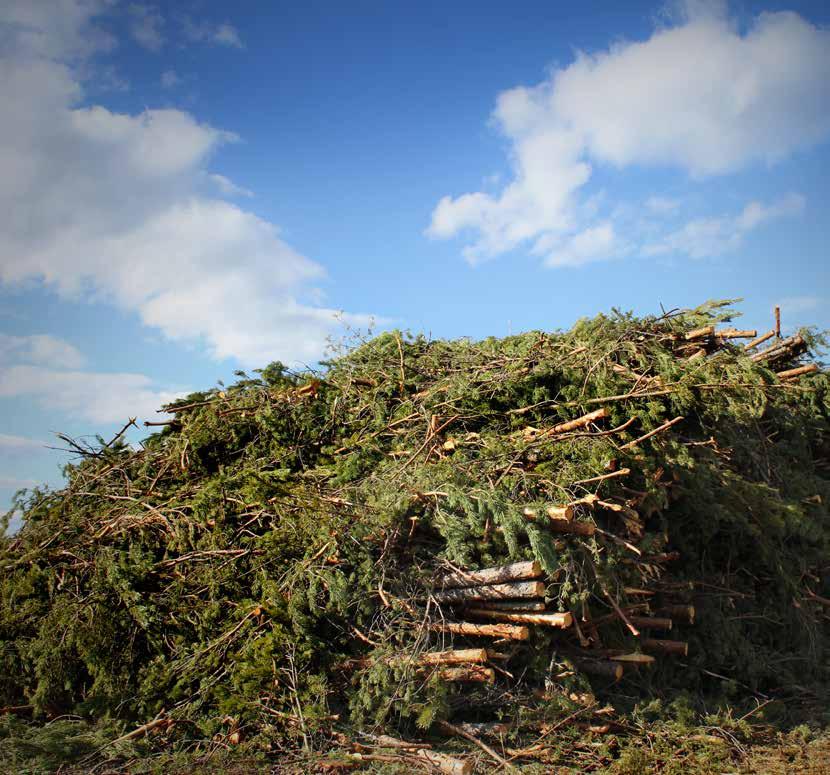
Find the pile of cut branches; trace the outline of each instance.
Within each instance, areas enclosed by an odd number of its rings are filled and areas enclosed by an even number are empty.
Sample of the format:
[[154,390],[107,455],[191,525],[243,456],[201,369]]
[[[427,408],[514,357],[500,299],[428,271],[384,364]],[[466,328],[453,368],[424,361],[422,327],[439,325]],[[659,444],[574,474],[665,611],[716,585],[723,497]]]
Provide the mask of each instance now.
[[[125,756],[124,747],[209,751],[236,748],[286,762],[336,748],[343,754],[329,769],[377,761],[468,772],[471,751],[499,764],[552,761],[551,742],[566,727],[595,735],[632,728],[623,712],[656,698],[693,697],[696,710],[754,702],[782,714],[796,700],[809,711],[826,705],[830,571],[830,378],[814,359],[824,339],[808,329],[785,338],[725,326],[736,314],[728,302],[643,318],[617,312],[578,322],[569,332],[533,332],[501,339],[443,341],[391,332],[355,344],[316,373],[291,374],[280,363],[163,408],[162,428],[135,450],[122,439],[75,447],[79,460],[66,468],[66,488],[19,495],[22,530],[0,540],[0,710],[36,722],[69,714],[120,729],[113,743],[86,752],[92,758]],[[449,754],[439,738],[454,740]]]

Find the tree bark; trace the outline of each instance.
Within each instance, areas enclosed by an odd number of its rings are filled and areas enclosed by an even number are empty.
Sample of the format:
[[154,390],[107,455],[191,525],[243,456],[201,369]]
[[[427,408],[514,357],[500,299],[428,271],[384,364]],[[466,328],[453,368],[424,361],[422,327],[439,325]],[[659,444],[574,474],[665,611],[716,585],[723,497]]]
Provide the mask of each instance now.
[[436,585],[445,589],[466,587],[540,578],[544,575],[541,566],[536,560],[513,563],[505,566],[491,567],[478,570],[460,570],[441,576]]
[[564,629],[570,627],[573,621],[573,617],[569,612],[559,613],[555,612],[543,613],[526,613],[498,611],[480,608],[470,608],[465,612],[471,615],[494,619],[501,621],[550,626]]
[[688,643],[679,641],[656,639],[641,639],[641,645],[644,650],[673,655],[688,656]]
[[514,640],[527,640],[529,636],[529,628],[525,626],[519,626],[507,624],[480,624],[469,622],[444,622],[431,624],[430,629],[434,631],[466,636],[475,636]]
[[521,598],[536,598],[544,596],[546,585],[541,581],[519,581],[506,583],[444,590],[434,592],[433,596],[439,603],[450,603],[480,600],[491,600]]

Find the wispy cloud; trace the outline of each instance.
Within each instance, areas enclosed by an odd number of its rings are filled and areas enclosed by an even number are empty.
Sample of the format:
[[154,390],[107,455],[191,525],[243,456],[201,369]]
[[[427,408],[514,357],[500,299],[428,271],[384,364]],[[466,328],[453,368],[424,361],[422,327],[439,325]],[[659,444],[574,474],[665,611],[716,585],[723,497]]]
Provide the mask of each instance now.
[[200,42],[235,48],[244,48],[243,42],[236,28],[228,22],[218,23],[202,20],[198,21],[186,15],[181,17],[184,37],[192,42]]
[[138,3],[131,3],[128,8],[128,13],[130,18],[129,27],[132,37],[143,47],[154,52],[160,51],[164,44],[165,38],[162,32],[165,23],[164,19],[158,9],[152,6]]
[[[0,144],[4,173],[0,183],[0,283],[13,284],[37,279],[67,298],[104,300],[139,315],[143,323],[162,332],[168,339],[202,343],[210,355],[258,367],[276,358],[288,362],[313,362],[323,353],[329,336],[340,328],[337,310],[312,303],[324,268],[287,245],[276,225],[208,191],[206,179],[225,196],[246,194],[236,183],[218,175],[210,179],[209,160],[222,146],[235,140],[234,134],[203,123],[187,112],[174,109],[147,110],[139,115],[116,113],[98,105],[78,106],[85,87],[75,63],[95,52],[77,31],[94,29],[93,13],[105,4],[66,0],[51,14],[29,14],[26,27],[19,23],[14,6],[0,5],[0,32],[9,43],[0,51],[0,102],[16,107],[5,116]],[[229,30],[200,26],[193,36],[214,36],[223,45],[234,39]],[[15,382],[33,389],[35,376],[45,379],[50,375],[18,369]],[[345,314],[341,319],[359,327],[368,324],[369,316]],[[130,379],[131,390],[145,391],[149,403],[156,388]],[[83,401],[68,401],[67,406],[82,412]],[[58,400],[40,391],[43,403]],[[101,36],[99,45],[105,49],[112,41]],[[43,35],[31,32],[41,24]]]
[[37,450],[43,450],[46,446],[45,442],[40,441],[33,439],[14,435],[0,434],[0,456],[7,455],[18,455],[22,453],[30,453]]
[[172,89],[178,86],[182,83],[182,79],[174,70],[170,69],[163,72],[160,79],[161,86],[166,89]]
[[[553,70],[547,79],[534,87],[519,86],[499,95],[492,119],[509,143],[512,178],[496,195],[482,191],[443,197],[435,207],[427,234],[435,238],[465,237],[464,256],[473,264],[525,245],[549,264],[574,263],[551,252],[569,241],[596,243],[610,238],[609,227],[586,218],[580,199],[597,163],[621,169],[633,166],[677,169],[696,179],[727,174],[756,163],[771,164],[818,142],[830,135],[830,30],[812,25],[794,13],[763,13],[741,28],[726,15],[726,4],[689,1],[680,19],[659,28],[644,42],[621,42],[598,54],[579,53],[571,65]],[[665,237],[690,254],[706,243],[721,251],[730,247],[723,230],[736,225],[744,234],[769,215],[749,209],[738,222],[692,222],[684,232]],[[652,215],[671,213],[674,202],[655,196],[646,205]]]
[[700,258],[719,255],[738,248],[749,233],[768,221],[795,215],[803,211],[805,201],[803,197],[797,194],[791,194],[769,205],[758,202],[749,202],[739,214],[729,217],[701,218],[690,221],[679,229],[664,236],[660,239],[644,246],[643,255],[684,254],[692,258]]
[[83,366],[85,359],[79,350],[68,342],[53,336],[43,334],[39,335],[15,336],[0,333],[0,368],[11,361],[17,361],[60,368],[79,368]]

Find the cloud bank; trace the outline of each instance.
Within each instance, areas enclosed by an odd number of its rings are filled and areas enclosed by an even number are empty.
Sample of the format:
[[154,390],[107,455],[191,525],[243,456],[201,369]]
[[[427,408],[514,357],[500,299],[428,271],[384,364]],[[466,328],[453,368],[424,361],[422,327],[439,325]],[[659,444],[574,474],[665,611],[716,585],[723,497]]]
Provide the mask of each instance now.
[[[202,343],[213,358],[236,358],[245,365],[260,366],[275,358],[288,362],[313,362],[322,353],[328,336],[337,329],[336,311],[302,301],[320,293],[313,285],[325,276],[323,267],[289,247],[274,224],[220,197],[246,192],[228,179],[208,173],[212,155],[237,137],[177,109],[149,109],[138,115],[115,113],[102,106],[84,104],[84,76],[94,55],[111,49],[116,42],[99,24],[99,15],[111,7],[106,0],[62,0],[57,4],[24,0],[0,6],[0,101],[15,108],[3,114],[0,135],[0,282],[13,285],[39,281],[66,298],[105,300],[139,316],[143,323],[158,329],[171,339]],[[161,26],[150,6],[132,5],[132,35],[142,36],[145,46],[162,45]],[[191,37],[229,45],[242,45],[232,27],[190,28]],[[352,325],[367,325],[366,315],[344,315]],[[18,371],[19,384],[35,378],[34,372]]]
[[[729,18],[723,4],[688,2],[676,23],[658,29],[645,42],[623,42],[597,54],[579,53],[569,66],[552,71],[547,79],[534,87],[521,86],[499,94],[492,120],[508,141],[513,177],[497,196],[480,191],[442,198],[434,210],[427,234],[436,238],[467,237],[464,255],[472,264],[525,245],[551,266],[573,265],[624,254],[632,248],[610,223],[587,222],[580,208],[580,194],[598,164],[620,169],[638,166],[678,169],[695,179],[727,174],[754,164],[769,165],[827,138],[830,128],[830,34],[793,13],[762,13],[743,30]],[[750,203],[740,220],[743,235],[761,224],[779,204]],[[653,253],[674,248],[695,256],[694,235],[668,235],[651,249]],[[672,201],[652,196],[645,208],[654,214],[674,210]],[[691,232],[709,229],[717,233],[723,225],[697,224],[686,227]],[[718,251],[725,247],[722,236],[714,240]],[[785,205],[785,215],[798,210]]]

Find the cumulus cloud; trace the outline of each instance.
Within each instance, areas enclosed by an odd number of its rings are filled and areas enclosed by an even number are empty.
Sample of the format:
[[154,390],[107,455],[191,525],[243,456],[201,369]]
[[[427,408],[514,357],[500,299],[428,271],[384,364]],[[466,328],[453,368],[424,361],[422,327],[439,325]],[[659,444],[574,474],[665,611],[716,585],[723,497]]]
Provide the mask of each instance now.
[[664,236],[658,241],[646,245],[643,250],[645,255],[684,254],[692,258],[699,258],[718,255],[738,248],[743,242],[747,234],[769,220],[795,215],[803,211],[805,200],[801,195],[791,194],[769,205],[755,201],[748,203],[739,214],[732,217],[701,218],[690,221],[679,229]]
[[[439,200],[427,233],[435,238],[469,237],[463,254],[473,263],[527,244],[550,264],[558,264],[555,254],[546,255],[545,247],[580,238],[578,233],[602,227],[582,222],[579,195],[598,163],[622,169],[633,165],[671,167],[697,179],[729,173],[754,163],[771,164],[830,135],[830,31],[810,24],[795,13],[762,13],[742,31],[726,14],[724,4],[686,2],[682,18],[656,30],[647,41],[619,43],[597,54],[579,53],[570,65],[553,71],[545,81],[533,87],[518,86],[499,95],[492,120],[509,142],[512,179],[497,195],[477,191]],[[652,199],[649,206],[652,213],[671,211],[668,200]],[[603,232],[593,232],[580,241],[596,241]],[[716,230],[716,226],[702,224],[694,228]]]
[[78,349],[64,340],[46,334],[23,336],[8,335],[0,333],[0,366],[9,361],[16,360],[39,365],[53,366],[59,368],[81,368],[84,364],[85,359]]
[[148,376],[131,373],[105,373],[70,370],[65,371],[29,365],[15,365],[3,370],[0,376],[0,398],[23,397],[33,399],[45,409],[61,411],[72,417],[97,423],[115,423],[125,421],[127,417],[152,418],[160,406],[181,397],[184,393],[159,389]]
[[[175,109],[147,110],[137,116],[113,112],[100,105],[80,106],[85,87],[75,62],[93,53],[89,41],[99,39],[99,49],[111,46],[111,38],[94,34],[94,15],[107,4],[81,0],[63,0],[52,13],[35,12],[25,3],[0,6],[0,36],[11,43],[0,50],[0,102],[16,107],[4,115],[0,151],[0,283],[15,284],[37,280],[67,298],[104,300],[137,313],[145,324],[158,328],[170,339],[201,342],[215,358],[235,357],[246,365],[260,366],[275,358],[288,362],[316,360],[337,325],[337,311],[303,302],[317,293],[314,283],[325,276],[321,266],[289,247],[274,224],[220,197],[245,192],[227,179],[215,175],[208,187],[210,157],[224,145],[235,141],[235,135],[201,122],[188,113]],[[366,326],[367,316],[344,315],[349,324]],[[34,372],[17,372],[20,384]]]

